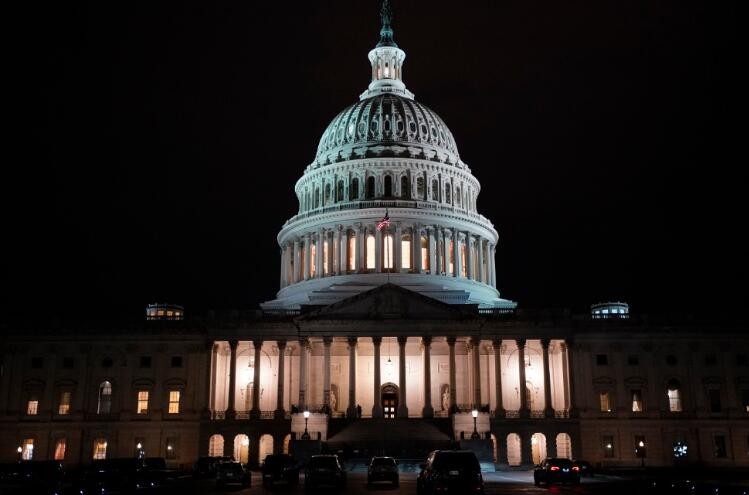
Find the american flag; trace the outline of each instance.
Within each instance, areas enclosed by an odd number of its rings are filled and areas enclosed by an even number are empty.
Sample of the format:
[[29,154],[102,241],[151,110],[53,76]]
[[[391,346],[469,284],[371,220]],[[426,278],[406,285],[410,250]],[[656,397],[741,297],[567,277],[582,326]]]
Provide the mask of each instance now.
[[390,220],[387,209],[385,215],[383,219],[378,222],[376,226],[377,230],[382,230],[390,226]]

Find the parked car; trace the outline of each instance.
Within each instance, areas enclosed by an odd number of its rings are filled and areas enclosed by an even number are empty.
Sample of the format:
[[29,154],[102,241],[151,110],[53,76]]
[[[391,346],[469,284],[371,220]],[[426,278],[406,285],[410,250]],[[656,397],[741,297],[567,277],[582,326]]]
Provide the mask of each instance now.
[[579,475],[582,477],[592,477],[594,474],[594,470],[592,465],[590,462],[583,460],[572,460],[573,466],[577,466],[579,469]]
[[298,484],[299,480],[299,467],[295,460],[287,454],[272,454],[265,457],[262,467],[262,478],[263,486],[270,486],[277,482],[285,482],[292,485]]
[[395,487],[399,486],[399,476],[397,463],[393,457],[373,457],[370,462],[368,469],[367,480],[367,484],[371,486],[374,482],[383,481],[391,482]]
[[313,455],[307,464],[305,470],[305,489],[308,490],[316,487],[320,485],[330,485],[339,488],[344,488],[346,484],[346,473],[344,471],[337,455]]
[[195,462],[193,470],[193,475],[198,478],[215,478],[217,465],[221,462],[232,462],[234,458],[225,456],[210,456],[206,457],[201,457]]
[[0,493],[9,495],[22,494],[58,495],[62,493],[63,483],[65,473],[62,463],[58,461],[23,461],[0,465]]
[[564,458],[548,458],[534,468],[534,484],[539,485],[543,483],[550,485],[554,483],[571,483],[578,484],[580,481],[580,467],[573,465],[571,460]]
[[421,465],[421,471],[417,478],[417,495],[431,495],[437,493],[443,494],[448,493],[465,494],[470,493],[484,495],[484,483],[478,460],[474,452],[465,450],[437,450],[430,453],[425,464]]
[[222,462],[217,464],[216,473],[216,484],[217,488],[221,488],[227,485],[240,485],[243,487],[251,487],[251,474],[241,462]]

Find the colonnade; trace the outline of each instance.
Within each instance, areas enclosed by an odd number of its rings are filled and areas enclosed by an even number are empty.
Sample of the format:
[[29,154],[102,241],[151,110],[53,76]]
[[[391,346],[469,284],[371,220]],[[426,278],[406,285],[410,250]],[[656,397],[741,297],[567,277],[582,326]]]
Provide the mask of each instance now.
[[[526,358],[527,339],[523,338],[509,340],[498,338],[488,339],[474,336],[460,341],[466,343],[470,353],[469,358],[472,389],[470,393],[471,407],[491,407],[495,417],[532,417],[526,389],[526,367],[530,365]],[[409,336],[401,335],[397,339],[399,361],[398,386],[398,417],[418,416],[431,418],[436,413],[432,398],[432,387],[431,352],[434,338],[430,336],[419,337],[423,359],[423,407],[417,412],[408,410],[406,396],[408,374],[406,370],[406,346]],[[357,383],[356,363],[357,359],[357,347],[361,341],[371,341],[373,348],[373,398],[372,417],[378,418],[383,416],[382,404],[378,399],[382,389],[381,350],[383,336],[363,337],[350,337],[345,340],[348,346],[348,403],[345,414],[356,418],[357,391],[368,385]],[[553,407],[551,385],[549,339],[540,339],[543,369],[544,408],[539,416],[534,409],[534,417],[566,416],[572,407],[572,390],[570,377],[571,353],[566,342],[560,340],[562,387],[563,400],[560,409],[555,411]],[[503,398],[503,383],[502,374],[507,365],[503,365],[501,351],[503,343],[515,343],[517,350],[517,384],[520,401],[519,409],[510,411],[506,410]],[[309,407],[309,381],[308,370],[310,359],[311,346],[309,338],[300,338],[299,342],[299,366],[296,377],[298,381],[298,402],[296,406],[301,410]],[[482,398],[482,382],[480,344],[487,339],[492,343],[484,348],[493,352],[495,393],[493,403],[488,405],[489,397]],[[237,351],[239,344],[238,340],[229,340],[229,369],[228,406],[224,414],[225,419],[237,419],[236,399]],[[331,353],[332,337],[323,337],[322,389],[323,409],[331,406]],[[274,340],[279,352],[277,388],[278,392],[273,417],[285,417],[284,400],[285,382],[284,359],[287,342],[283,340]],[[449,350],[449,411],[458,411],[456,383],[456,345],[459,339],[449,335],[445,340]],[[256,386],[252,388],[252,406],[248,417],[255,419],[269,416],[261,414],[259,397],[260,387]],[[216,359],[217,346],[213,344],[212,349],[209,383],[215,384],[217,380]],[[262,347],[267,344],[261,339],[252,340],[255,363],[259,363]],[[254,384],[261,383],[261,365],[255,364],[253,371]],[[215,397],[211,394],[210,409],[216,411],[217,406]]]
[[495,260],[496,244],[490,240],[467,231],[434,225],[404,224],[396,222],[384,231],[378,230],[376,224],[358,222],[348,226],[340,225],[307,233],[284,244],[281,249],[281,287],[316,278],[357,273],[384,272],[427,274],[465,278],[496,287]]

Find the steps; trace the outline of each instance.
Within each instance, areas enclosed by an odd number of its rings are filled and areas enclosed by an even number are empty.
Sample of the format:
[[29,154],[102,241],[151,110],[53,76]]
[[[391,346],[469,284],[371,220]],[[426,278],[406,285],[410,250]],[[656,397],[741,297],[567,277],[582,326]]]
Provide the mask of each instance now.
[[327,446],[329,451],[343,451],[346,457],[355,456],[388,455],[400,458],[424,458],[431,450],[451,448],[454,443],[451,437],[451,427],[449,419],[398,418],[400,419],[330,419]]

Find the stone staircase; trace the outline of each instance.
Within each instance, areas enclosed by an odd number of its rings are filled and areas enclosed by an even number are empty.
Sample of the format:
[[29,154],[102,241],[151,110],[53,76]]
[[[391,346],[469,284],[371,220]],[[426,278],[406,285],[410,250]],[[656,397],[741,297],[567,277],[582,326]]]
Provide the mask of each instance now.
[[329,420],[327,450],[334,452],[341,452],[347,457],[367,457],[375,455],[387,455],[399,458],[423,459],[431,450],[451,448],[455,445],[452,437],[450,420],[445,418],[426,419],[418,418],[383,419],[349,419],[337,418]]

